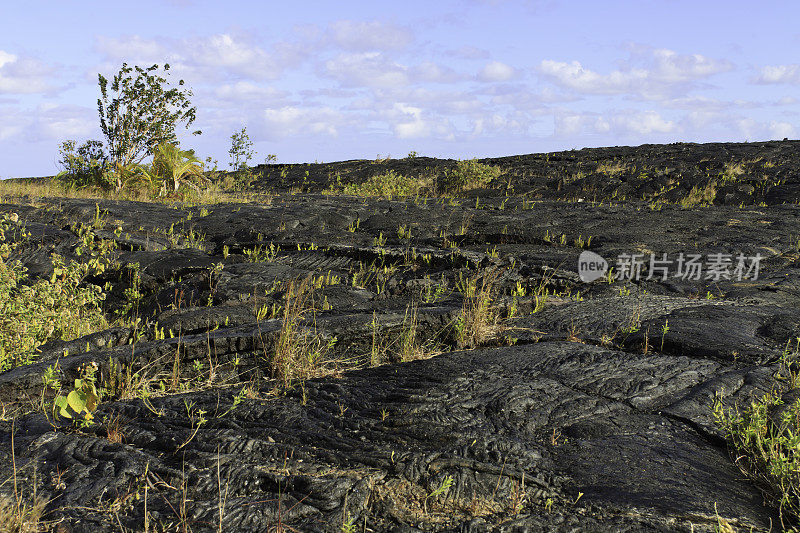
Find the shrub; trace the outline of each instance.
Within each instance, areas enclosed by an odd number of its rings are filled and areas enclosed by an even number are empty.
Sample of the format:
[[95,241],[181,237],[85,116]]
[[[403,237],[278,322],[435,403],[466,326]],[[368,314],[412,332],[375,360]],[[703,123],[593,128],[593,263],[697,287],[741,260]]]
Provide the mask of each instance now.
[[753,401],[740,412],[739,408],[726,409],[719,398],[715,398],[713,408],[715,420],[725,434],[736,462],[762,489],[772,503],[778,507],[783,525],[795,524],[800,516],[800,399],[797,392],[800,387],[800,367],[798,363],[798,348],[792,354],[788,348],[784,353],[778,385],[761,398]]
[[476,159],[469,160],[459,160],[453,169],[446,170],[438,182],[439,192],[444,193],[456,193],[461,191],[483,187],[502,173],[501,169],[498,167],[481,163]]
[[107,178],[108,158],[104,151],[102,141],[90,140],[76,148],[76,140],[67,140],[61,143],[59,151],[61,158],[59,162],[63,170],[58,176],[61,181],[68,185],[80,188],[90,186],[95,186],[103,188],[107,188],[111,185]]
[[[152,185],[152,179],[145,166],[134,163],[124,165],[116,163],[108,170],[106,179],[113,187],[115,192],[119,193],[124,189],[131,190],[142,191],[144,185]],[[147,191],[148,196],[152,191]]]
[[11,242],[10,236],[13,231],[25,235],[15,218],[7,214],[0,221],[0,372],[31,361],[38,347],[51,339],[72,339],[108,327],[100,306],[105,297],[100,287],[93,285],[84,285],[83,281],[88,275],[102,272],[109,263],[110,244],[104,243],[98,244],[94,242],[94,234],[87,228],[80,233],[84,244],[76,250],[88,256],[87,262],[65,262],[57,255],[53,257],[54,271],[50,279],[40,279],[30,283],[24,267],[7,259],[18,243]]
[[60,416],[74,420],[85,426],[90,425],[94,418],[93,412],[97,409],[101,395],[97,388],[97,375],[98,366],[96,362],[91,362],[81,367],[81,377],[74,380],[74,388],[65,395],[60,391],[53,401],[53,411],[56,418]]
[[342,191],[344,194],[348,194],[360,196],[376,196],[389,198],[414,196],[418,194],[427,184],[421,180],[405,176],[390,170],[383,174],[371,176],[368,180],[360,184],[347,184],[343,186]]

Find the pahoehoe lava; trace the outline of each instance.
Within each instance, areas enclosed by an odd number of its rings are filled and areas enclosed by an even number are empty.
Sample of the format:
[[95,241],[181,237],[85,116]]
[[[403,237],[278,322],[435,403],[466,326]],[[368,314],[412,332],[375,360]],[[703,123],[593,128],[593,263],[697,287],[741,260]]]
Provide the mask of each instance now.
[[[356,181],[390,169],[403,174],[445,168],[453,162],[425,158],[258,167],[251,188],[269,195],[268,201],[191,206],[123,201],[50,198],[0,205],[0,213],[16,212],[31,235],[14,253],[34,279],[53,274],[52,253],[77,260],[75,222],[90,223],[99,209],[108,222],[95,236],[116,242],[119,269],[89,281],[110,287],[105,306],[119,305],[131,283],[126,266],[139,264],[139,316],[159,330],[116,327],[74,340],[47,343],[33,363],[0,374],[0,398],[5,410],[23,409],[23,415],[0,421],[0,477],[37,490],[51,514],[77,533],[185,526],[194,531],[714,531],[720,517],[743,531],[777,531],[777,513],[731,458],[710,406],[716,396],[729,406],[745,405],[773,386],[785,345],[800,336],[800,167],[798,142],[602,148],[483,160],[504,170],[490,185],[455,198],[379,199],[324,193],[337,179]],[[758,279],[651,279],[581,282],[577,257],[587,248],[612,262],[621,254],[719,253],[762,257]],[[178,393],[103,399],[94,415],[98,422],[83,429],[29,406],[53,399],[41,376],[57,362],[63,388],[70,388],[85,363],[97,363],[101,384],[126,368],[151,376],[180,375],[196,385]],[[295,325],[330,343],[325,357],[340,362],[326,374],[278,387],[269,369],[283,326],[281,311],[259,317],[259,309],[279,309],[282,286],[312,276],[327,277],[313,292],[319,310]],[[503,334],[474,344],[456,342],[452,325],[464,308],[464,280],[475,274],[492,278],[496,304],[506,317]],[[416,344],[431,346],[436,355],[403,362],[396,354],[370,365],[376,339],[402,338],[413,307]],[[687,208],[679,201],[714,180],[715,195],[708,206]],[[276,252],[265,261],[248,261],[246,251],[270,247]],[[103,420],[117,419],[123,438],[113,441]],[[597,169],[603,163],[619,165],[612,176]],[[15,489],[6,481],[0,492],[10,494]],[[292,190],[309,173],[303,191]]]

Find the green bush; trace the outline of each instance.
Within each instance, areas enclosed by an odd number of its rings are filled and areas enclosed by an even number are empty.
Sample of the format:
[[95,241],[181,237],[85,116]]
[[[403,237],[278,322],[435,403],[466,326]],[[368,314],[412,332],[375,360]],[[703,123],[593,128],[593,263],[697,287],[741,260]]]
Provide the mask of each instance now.
[[383,174],[371,176],[368,180],[360,184],[347,184],[342,187],[342,193],[347,194],[361,196],[371,196],[386,197],[390,199],[397,197],[405,197],[414,196],[420,193],[427,185],[424,181],[399,174],[391,170]]
[[481,163],[476,159],[469,160],[459,160],[453,169],[446,170],[439,180],[438,184],[439,192],[444,193],[456,193],[461,191],[483,187],[502,173],[501,169],[498,167]]
[[101,310],[101,302],[106,298],[100,287],[83,283],[86,276],[102,272],[108,265],[111,246],[108,242],[95,243],[93,232],[89,228],[81,230],[80,235],[83,242],[77,251],[86,257],[86,262],[71,261],[66,264],[59,255],[53,257],[54,272],[49,279],[40,279],[32,282],[28,279],[25,268],[17,262],[8,260],[9,256],[22,240],[12,241],[11,234],[15,233],[17,237],[25,235],[24,229],[20,227],[16,216],[7,214],[0,221],[0,372],[31,362],[38,347],[49,340],[58,339],[68,340],[109,327]]
[[109,188],[111,184],[108,179],[109,166],[107,156],[104,151],[102,142],[90,140],[76,147],[76,140],[66,140],[60,146],[59,153],[61,158],[59,162],[63,170],[58,176],[61,181],[70,186],[79,188],[91,186],[103,188]]
[[800,343],[798,338],[798,346],[792,354],[788,348],[784,353],[782,369],[775,387],[762,397],[754,400],[745,409],[725,408],[719,398],[714,399],[713,409],[715,420],[725,434],[735,461],[757,484],[779,510],[784,529],[790,524],[796,524],[800,516],[800,400],[795,393],[800,387],[800,367],[798,363],[798,350]]

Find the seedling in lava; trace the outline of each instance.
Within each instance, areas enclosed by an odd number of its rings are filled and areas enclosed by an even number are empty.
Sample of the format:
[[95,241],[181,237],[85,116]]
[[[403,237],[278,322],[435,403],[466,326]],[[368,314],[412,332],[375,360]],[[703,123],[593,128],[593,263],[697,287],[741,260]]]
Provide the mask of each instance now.
[[668,320],[665,320],[665,323],[662,327],[662,338],[660,351],[663,351],[664,341],[665,336],[668,332],[669,331]]
[[98,368],[98,364],[93,362],[84,366],[81,372],[81,378],[76,379],[74,385],[74,389],[65,396],[60,395],[55,398],[53,403],[54,409],[59,409],[55,416],[59,416],[72,419],[76,416],[82,415],[80,422],[84,427],[93,424],[94,413],[100,400],[99,394],[96,388],[96,379],[95,374]]
[[449,491],[453,484],[453,476],[445,476],[440,485],[433,490],[424,500],[424,510],[427,515],[427,503],[428,499],[432,498],[436,498],[442,495],[446,495]]

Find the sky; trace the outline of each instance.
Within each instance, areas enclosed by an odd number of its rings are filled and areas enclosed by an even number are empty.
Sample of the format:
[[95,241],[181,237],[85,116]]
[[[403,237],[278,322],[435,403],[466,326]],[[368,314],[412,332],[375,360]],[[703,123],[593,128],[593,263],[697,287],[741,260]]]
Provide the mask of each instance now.
[[172,84],[182,78],[192,91],[200,137],[179,127],[181,145],[228,168],[232,133],[245,127],[257,153],[250,164],[263,163],[270,153],[283,163],[403,157],[412,151],[424,156],[462,158],[503,156],[588,147],[678,142],[752,141],[798,137],[800,129],[800,1],[573,0],[280,1],[142,0],[135,2],[80,0],[0,0],[0,178],[51,175],[59,172],[58,147],[63,140],[103,140],[97,112],[98,72],[110,79],[123,65],[169,64]]

